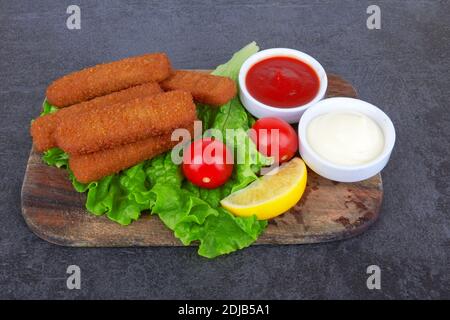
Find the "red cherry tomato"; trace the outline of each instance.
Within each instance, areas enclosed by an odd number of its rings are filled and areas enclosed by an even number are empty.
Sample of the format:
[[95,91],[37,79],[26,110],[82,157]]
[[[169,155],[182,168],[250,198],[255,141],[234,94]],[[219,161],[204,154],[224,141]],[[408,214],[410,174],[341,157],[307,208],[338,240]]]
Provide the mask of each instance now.
[[184,151],[182,169],[185,176],[188,180],[199,187],[211,189],[216,188],[224,184],[231,176],[233,169],[233,154],[221,141],[210,138],[204,138],[192,142]]
[[[274,157],[277,162],[282,163],[291,159],[296,153],[298,149],[298,138],[296,133],[290,124],[278,118],[269,117],[267,118],[262,118],[256,121],[250,132],[250,137],[256,145],[259,152],[267,156]],[[277,138],[276,131],[273,130],[278,130],[278,140]]]

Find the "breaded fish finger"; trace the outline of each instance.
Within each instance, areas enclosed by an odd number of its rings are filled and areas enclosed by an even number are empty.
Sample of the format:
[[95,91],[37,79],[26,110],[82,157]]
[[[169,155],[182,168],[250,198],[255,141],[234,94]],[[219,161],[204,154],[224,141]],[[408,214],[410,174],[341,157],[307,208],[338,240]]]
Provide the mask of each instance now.
[[161,83],[162,88],[167,91],[172,90],[185,90],[191,93],[196,101],[213,106],[220,106],[226,103],[236,95],[237,91],[235,82],[231,79],[226,77],[218,76],[200,72],[177,70],[168,78]]
[[49,86],[46,93],[49,103],[58,107],[64,107],[82,102],[91,99],[134,86],[149,82],[160,82],[169,76],[171,71],[170,61],[165,53],[153,53],[124,59],[109,63],[101,64],[71,73],[56,80]]
[[56,112],[51,114],[48,114],[44,116],[39,117],[31,123],[30,131],[33,141],[33,143],[38,152],[42,152],[56,146],[52,134],[56,128],[58,121],[56,116]]
[[82,113],[75,117],[68,117],[59,123],[54,135],[57,145],[70,155],[85,154],[145,139],[151,136],[165,134],[182,125],[194,121],[196,117],[196,108],[191,95],[184,91],[172,91],[170,92],[162,93],[149,97],[135,99],[122,104],[117,104],[110,106],[99,106]]
[[151,82],[136,86],[99,97],[77,104],[59,110],[55,113],[42,116],[33,121],[31,125],[31,133],[35,147],[40,152],[44,151],[57,146],[53,135],[59,122],[68,117],[76,117],[81,113],[92,108],[104,105],[106,106],[110,106],[117,103],[123,103],[130,100],[154,95],[162,92],[161,87],[155,82]]
[[[77,180],[83,183],[87,183],[98,180],[106,176],[117,173],[122,170],[128,168],[145,160],[150,159],[174,147],[179,142],[175,141],[171,141],[171,133],[167,133],[159,136],[153,136],[149,138],[132,143],[84,155],[71,156],[69,159],[69,166]],[[193,124],[187,126],[192,134],[193,128]]]

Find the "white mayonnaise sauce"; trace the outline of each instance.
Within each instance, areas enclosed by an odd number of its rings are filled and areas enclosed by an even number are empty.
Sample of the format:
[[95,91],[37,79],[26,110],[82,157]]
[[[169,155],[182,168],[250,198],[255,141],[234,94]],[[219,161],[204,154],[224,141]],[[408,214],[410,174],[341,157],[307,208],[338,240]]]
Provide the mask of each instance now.
[[375,159],[382,152],[384,145],[384,136],[382,130],[375,121],[362,113],[349,111],[351,112],[332,112],[318,116],[311,121],[307,128],[307,140],[312,149],[322,157],[327,160],[337,165],[352,166],[365,164]]

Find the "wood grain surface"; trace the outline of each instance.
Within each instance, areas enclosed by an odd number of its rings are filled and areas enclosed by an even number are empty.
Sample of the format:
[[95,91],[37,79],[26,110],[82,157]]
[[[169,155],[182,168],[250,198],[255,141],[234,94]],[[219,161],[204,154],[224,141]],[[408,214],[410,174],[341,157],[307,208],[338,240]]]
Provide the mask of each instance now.
[[[41,156],[32,148],[29,158],[22,187],[22,214],[27,224],[34,233],[45,240],[58,245],[85,247],[167,246],[182,246],[181,242],[175,238],[170,230],[165,227],[157,217],[146,213],[137,221],[126,227],[120,225],[103,216],[98,217],[87,212],[85,208],[85,194],[80,194],[74,190],[67,176],[66,171],[45,165],[41,160]],[[286,213],[270,221],[266,230],[255,244],[298,244],[324,242],[344,239],[359,234],[367,229],[378,217],[383,195],[382,181],[380,174],[360,183],[339,183],[322,178],[309,169],[307,187],[301,201]],[[327,97],[341,96],[356,97],[356,91],[350,84],[338,76],[330,74]]]

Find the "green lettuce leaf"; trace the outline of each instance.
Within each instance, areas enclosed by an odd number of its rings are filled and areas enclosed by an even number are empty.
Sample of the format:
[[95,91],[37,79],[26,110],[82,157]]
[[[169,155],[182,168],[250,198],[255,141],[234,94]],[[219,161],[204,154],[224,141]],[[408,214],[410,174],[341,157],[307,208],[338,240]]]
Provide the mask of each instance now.
[[58,168],[68,167],[68,158],[69,160],[68,154],[67,154],[62,150],[58,148],[53,148],[46,151],[45,151],[42,157],[43,161],[48,165],[50,166],[54,166]]
[[202,240],[198,251],[199,255],[210,258],[213,258],[219,255],[230,253],[239,249],[243,249],[253,243],[265,229],[267,225],[267,221],[258,221],[255,216],[244,218],[237,218],[230,213],[219,207],[219,215],[207,219],[199,232]]
[[41,116],[48,114],[54,113],[54,112],[58,111],[58,108],[52,105],[45,99],[42,106],[42,111],[40,115]]
[[153,204],[153,200],[149,190],[149,184],[147,180],[147,175],[145,171],[144,162],[123,171],[119,174],[105,177],[98,181],[85,184],[76,180],[72,172],[68,166],[68,155],[58,148],[52,148],[44,153],[42,159],[47,165],[67,169],[69,177],[75,190],[79,192],[87,192],[86,207],[89,212],[98,215],[106,214],[110,219],[123,225],[127,225],[140,217],[140,211],[149,210]]
[[[252,140],[248,137],[247,130],[251,128],[255,120],[244,108],[238,97],[235,97],[225,105],[221,106],[216,115],[211,128],[220,130],[222,136],[227,144],[233,146],[235,153],[238,157],[233,178],[235,182],[231,190],[232,193],[245,187],[250,183],[257,179],[256,173],[260,171],[261,167],[269,165],[273,162],[272,158],[266,157],[258,152],[256,147]],[[233,58],[227,63],[219,66],[212,73],[216,75],[225,76],[229,77],[238,83],[239,72],[242,65],[247,58],[257,52],[259,48],[254,41],[233,55]],[[231,138],[227,133],[227,129],[233,129]]]
[[143,162],[117,174],[105,177],[97,182],[90,183],[88,187],[88,191],[86,203],[86,208],[92,213],[98,215],[106,214],[108,218],[123,225],[127,225],[136,220],[140,217],[142,211],[150,210],[154,203],[154,198],[149,189],[149,184],[145,170],[146,162]]
[[239,71],[243,63],[252,55],[258,52],[260,48],[257,45],[255,40],[247,45],[237,52],[233,54],[232,58],[226,63],[218,66],[212,73],[212,74],[216,75],[229,77],[236,81],[237,81],[238,77]]
[[[173,230],[176,237],[181,240],[184,245],[188,245],[192,242],[198,242],[199,246],[198,253],[204,257],[211,258],[246,247],[253,243],[264,230],[267,225],[267,221],[259,221],[254,217],[236,217],[220,207],[220,200],[230,192],[231,181],[226,186],[212,190],[202,189],[197,187],[186,181],[183,182],[177,166],[171,160],[170,152],[165,155],[155,158],[147,169],[151,181],[155,183],[151,190],[154,195],[155,202],[151,213],[156,214],[169,229]],[[155,171],[159,172],[156,177],[152,176]]]
[[197,106],[197,117],[202,123],[203,129],[208,129],[212,127],[219,109],[215,108],[211,108],[210,106],[203,104],[198,103]]

